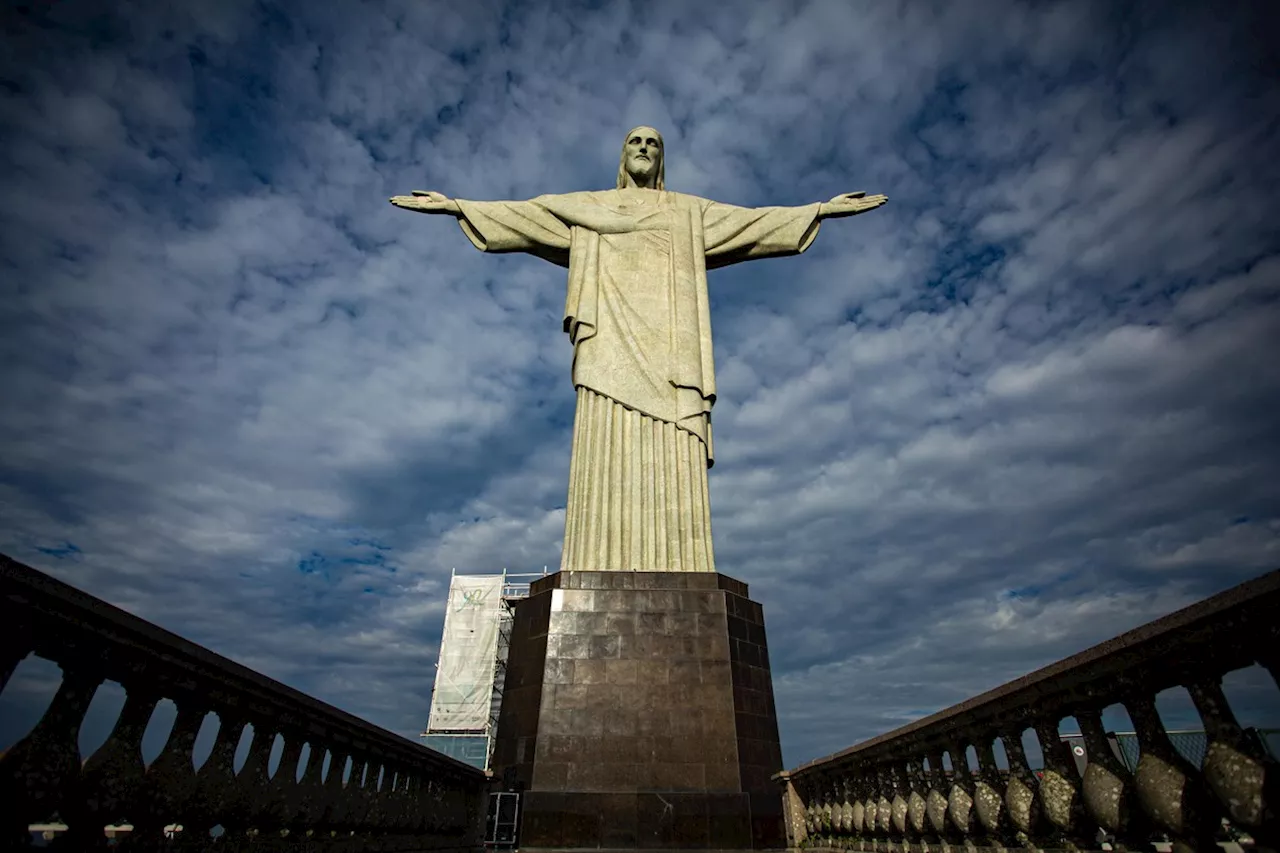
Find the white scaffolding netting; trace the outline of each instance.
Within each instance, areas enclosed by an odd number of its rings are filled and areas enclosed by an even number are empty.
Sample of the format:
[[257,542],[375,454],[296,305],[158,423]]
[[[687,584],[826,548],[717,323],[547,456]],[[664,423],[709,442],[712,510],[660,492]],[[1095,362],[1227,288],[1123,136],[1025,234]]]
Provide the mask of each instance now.
[[450,586],[428,726],[428,732],[484,731],[489,724],[498,642],[504,580],[502,576],[455,576]]

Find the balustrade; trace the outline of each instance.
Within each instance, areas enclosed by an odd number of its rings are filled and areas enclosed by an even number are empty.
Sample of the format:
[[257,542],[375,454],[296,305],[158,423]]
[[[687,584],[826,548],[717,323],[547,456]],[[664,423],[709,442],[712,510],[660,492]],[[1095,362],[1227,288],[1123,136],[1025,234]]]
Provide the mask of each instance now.
[[[812,782],[818,779],[848,802],[848,821],[787,820],[790,846],[948,853],[962,848],[1062,850],[1098,849],[1104,836],[1115,850],[1150,849],[1153,841],[1167,840],[1175,852],[1217,853],[1223,818],[1255,840],[1255,851],[1278,850],[1277,801],[1280,767],[1240,726],[1222,692],[1223,676],[1256,663],[1280,677],[1280,619],[1280,574],[1278,570],[907,726],[778,775],[789,811],[813,811],[822,796]],[[1185,686],[1203,723],[1207,744],[1202,765],[1195,766],[1175,750],[1154,705],[1158,692]],[[1115,704],[1126,709],[1137,735],[1141,758],[1132,772],[1113,752],[1101,719],[1103,710]],[[1088,759],[1082,775],[1058,729],[1068,716],[1078,724]],[[1030,730],[1043,757],[1043,770],[1033,773],[1022,743]],[[1008,768],[996,765],[995,743],[1002,745]],[[976,752],[977,769],[969,768],[968,747]]]
[[[22,849],[30,843],[28,825],[58,820],[69,828],[53,842],[66,850],[85,851],[108,847],[104,826],[130,824],[132,829],[116,846],[122,850],[206,850],[417,851],[479,848],[486,783],[485,773],[377,727],[232,662],[0,554],[0,621],[7,629],[0,647],[0,692],[17,666],[30,653],[53,662],[63,671],[59,688],[37,725],[0,759],[0,849]],[[125,702],[106,741],[83,761],[78,746],[80,729],[94,694],[108,679],[124,687]],[[162,750],[149,765],[143,763],[141,739],[161,699],[172,700],[178,713]],[[210,754],[197,770],[193,754],[198,734],[211,713],[219,723]],[[236,750],[249,726],[253,735],[243,767],[235,771]],[[275,773],[269,770],[277,735],[283,742]],[[177,823],[183,830],[166,842],[164,828]]]

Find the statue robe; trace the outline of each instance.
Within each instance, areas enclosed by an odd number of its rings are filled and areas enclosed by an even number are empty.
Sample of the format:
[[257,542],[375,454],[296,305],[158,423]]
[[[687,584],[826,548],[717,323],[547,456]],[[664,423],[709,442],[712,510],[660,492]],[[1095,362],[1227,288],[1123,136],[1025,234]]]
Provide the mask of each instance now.
[[629,189],[540,196],[528,201],[458,201],[461,228],[476,247],[487,252],[528,252],[569,269],[564,328],[574,347],[572,379],[578,394],[561,570],[715,571],[706,474],[715,459],[709,415],[716,396],[706,270],[742,261],[802,253],[816,237],[818,206],[742,208],[675,192]]

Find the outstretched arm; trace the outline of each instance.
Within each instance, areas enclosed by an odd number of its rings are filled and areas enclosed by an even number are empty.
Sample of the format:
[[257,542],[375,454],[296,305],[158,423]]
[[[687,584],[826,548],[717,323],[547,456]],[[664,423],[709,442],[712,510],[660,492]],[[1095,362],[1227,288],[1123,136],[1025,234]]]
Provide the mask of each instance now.
[[457,202],[437,192],[429,191],[414,190],[410,196],[394,196],[389,201],[394,205],[403,209],[424,213],[445,213],[457,216],[460,212]]
[[570,228],[537,199],[526,201],[475,201],[451,199],[437,192],[413,191],[412,195],[391,197],[390,202],[400,208],[422,213],[454,215],[470,241],[480,250],[493,253],[526,252],[562,266],[568,266]]
[[774,207],[746,208],[709,201],[704,208],[704,233],[707,268],[717,268],[748,260],[792,255],[804,252],[815,239],[822,219],[852,215],[876,208],[887,201],[884,195],[868,196],[863,191],[838,195],[829,201],[794,207]]
[[865,190],[837,195],[829,201],[819,205],[818,219],[845,217],[872,210],[886,203],[888,197],[882,194],[867,196]]

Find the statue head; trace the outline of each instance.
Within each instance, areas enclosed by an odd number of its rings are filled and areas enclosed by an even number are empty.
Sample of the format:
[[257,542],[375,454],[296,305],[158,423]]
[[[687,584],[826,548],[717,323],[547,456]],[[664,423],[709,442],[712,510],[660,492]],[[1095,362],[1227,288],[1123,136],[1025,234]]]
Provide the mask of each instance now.
[[617,178],[617,188],[621,189],[630,186],[647,187],[660,190],[665,189],[665,175],[664,146],[661,134],[656,130],[647,126],[638,126],[628,133],[623,146]]

